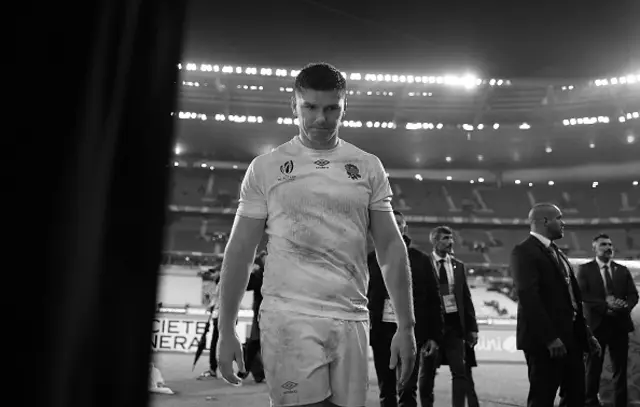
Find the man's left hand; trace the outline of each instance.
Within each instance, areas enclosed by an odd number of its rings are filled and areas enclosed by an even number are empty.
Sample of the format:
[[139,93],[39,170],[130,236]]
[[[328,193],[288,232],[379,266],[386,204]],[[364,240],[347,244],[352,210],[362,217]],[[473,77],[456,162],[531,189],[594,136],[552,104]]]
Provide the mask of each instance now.
[[470,347],[475,347],[478,341],[478,332],[470,332],[469,337],[468,343]]
[[596,355],[599,357],[601,357],[602,350],[600,345],[597,339],[593,336],[591,336],[588,341],[589,345],[589,353],[592,355]]
[[438,346],[436,342],[433,340],[428,340],[425,345],[423,349],[423,356],[428,357],[432,355],[438,350]]

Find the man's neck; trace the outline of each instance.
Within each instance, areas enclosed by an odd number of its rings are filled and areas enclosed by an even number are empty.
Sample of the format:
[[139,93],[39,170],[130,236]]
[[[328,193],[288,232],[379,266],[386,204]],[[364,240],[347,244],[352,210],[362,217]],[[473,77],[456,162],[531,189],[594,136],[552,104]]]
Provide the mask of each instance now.
[[551,239],[546,231],[540,231],[535,229],[531,229],[531,232],[534,233],[535,233],[548,239],[553,242],[553,239]]
[[440,258],[445,259],[447,258],[447,254],[449,254],[445,251],[434,251]]
[[603,264],[608,265],[611,261],[610,257],[609,259],[608,259],[604,257],[600,256],[596,256],[597,259]]
[[297,136],[301,143],[306,147],[315,150],[329,150],[333,149],[337,147],[339,140],[337,132],[333,137],[325,142],[320,143],[313,141],[307,137],[304,137],[301,133]]

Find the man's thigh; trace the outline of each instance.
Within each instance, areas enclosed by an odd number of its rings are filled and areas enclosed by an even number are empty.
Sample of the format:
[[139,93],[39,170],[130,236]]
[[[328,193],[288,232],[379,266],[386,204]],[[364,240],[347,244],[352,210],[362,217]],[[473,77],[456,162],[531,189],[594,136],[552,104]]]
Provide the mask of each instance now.
[[332,395],[329,370],[329,360],[324,344],[331,333],[333,320],[324,318],[318,318],[287,312],[263,310],[260,313],[260,333],[263,364],[271,401],[274,407],[315,405],[323,402]]
[[351,321],[333,320],[333,328],[326,348],[331,354],[330,375],[331,396],[328,400],[336,406],[345,407],[365,407],[367,391],[369,384],[368,370],[369,334],[369,325],[367,321]]
[[442,350],[446,357],[451,372],[455,377],[466,376],[465,359],[465,346],[463,338],[451,337],[447,338]]

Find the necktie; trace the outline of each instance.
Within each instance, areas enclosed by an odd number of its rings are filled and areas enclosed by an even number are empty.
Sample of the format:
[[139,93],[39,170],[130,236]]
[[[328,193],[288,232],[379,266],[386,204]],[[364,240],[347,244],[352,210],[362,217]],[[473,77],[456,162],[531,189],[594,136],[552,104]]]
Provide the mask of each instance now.
[[569,275],[570,270],[569,270],[567,265],[564,259],[560,253],[558,247],[553,243],[551,243],[550,247],[562,271],[566,281],[568,288],[571,300],[574,310],[578,310],[575,296]]
[[549,248],[552,255],[558,264],[566,279],[568,277],[568,273],[563,262],[561,257],[559,253],[559,249],[555,243],[551,243]]
[[445,295],[449,294],[449,284],[446,269],[444,265],[445,259],[440,259],[442,260],[439,260],[440,265],[439,268],[439,281],[441,288],[441,295]]
[[603,267],[605,276],[606,286],[606,291],[608,296],[612,296],[613,294],[613,282],[611,274],[608,265],[604,265]]

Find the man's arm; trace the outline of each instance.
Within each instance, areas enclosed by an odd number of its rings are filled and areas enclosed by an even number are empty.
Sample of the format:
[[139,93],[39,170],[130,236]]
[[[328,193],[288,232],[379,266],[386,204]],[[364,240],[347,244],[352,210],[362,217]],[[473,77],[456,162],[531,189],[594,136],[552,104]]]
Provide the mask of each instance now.
[[228,242],[226,246],[221,270],[220,293],[219,329],[221,337],[231,332],[235,333],[235,325],[241,301],[248,284],[249,274],[253,266],[257,247],[263,235],[268,214],[267,203],[263,179],[264,173],[261,168],[260,156],[251,162],[243,179],[240,190],[239,204]]
[[551,320],[549,316],[546,312],[539,291],[539,272],[533,264],[533,259],[527,254],[522,246],[516,246],[513,250],[511,256],[511,268],[513,276],[514,284],[516,288],[519,300],[519,311],[527,322],[531,327],[531,331],[537,333],[546,346],[559,337],[554,328]]
[[636,305],[638,304],[639,296],[636,286],[630,271],[625,266],[624,268],[626,272],[627,280],[626,284],[627,286],[627,297],[626,301],[628,305],[627,311],[631,312]]
[[597,297],[591,288],[591,284],[589,282],[589,277],[590,269],[593,265],[590,263],[586,263],[578,267],[578,271],[576,273],[576,277],[578,284],[580,288],[583,303],[592,305],[601,304],[606,306],[606,301],[603,300]]
[[415,316],[413,308],[413,301],[408,256],[406,247],[394,218],[393,213],[389,211],[370,210],[370,228],[375,247],[377,259],[381,269],[383,278],[389,294],[398,322],[398,329],[414,328],[415,324]]
[[220,305],[218,326],[221,335],[231,332],[235,332],[235,325],[241,301],[248,284],[249,276],[254,260],[257,247],[262,237],[265,226],[265,219],[255,219],[236,215],[229,239],[224,254],[220,285]]
[[476,317],[475,309],[468,284],[464,265],[459,269],[462,274],[463,288],[463,298],[465,310],[465,322],[468,332],[478,332],[478,327]]

